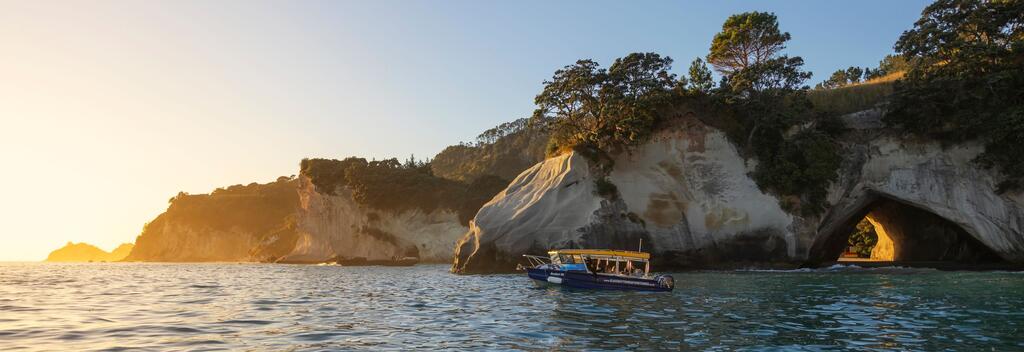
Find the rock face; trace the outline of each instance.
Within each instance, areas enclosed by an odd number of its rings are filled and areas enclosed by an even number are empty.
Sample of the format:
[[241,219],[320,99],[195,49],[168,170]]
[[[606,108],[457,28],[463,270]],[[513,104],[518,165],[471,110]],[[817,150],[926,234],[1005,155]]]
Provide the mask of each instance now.
[[454,244],[468,229],[459,223],[457,213],[440,209],[428,214],[418,210],[397,213],[364,208],[358,205],[347,190],[341,189],[334,195],[317,192],[309,179],[302,176],[299,187],[300,205],[298,216],[298,237],[291,251],[278,260],[284,262],[321,262],[336,259],[364,258],[368,260],[389,260],[396,257],[417,256],[421,261],[436,262],[447,262],[453,254]]
[[110,262],[119,261],[125,258],[132,249],[133,245],[129,243],[122,244],[111,252],[107,252],[92,245],[85,243],[77,243],[68,242],[65,246],[50,253],[46,260],[48,262]]
[[[480,210],[457,249],[453,271],[468,273],[510,271],[522,254],[540,254],[551,248],[598,247],[634,250],[642,237],[645,249],[654,253],[655,265],[678,267],[713,267],[743,265],[795,265],[834,260],[845,247],[846,238],[858,222],[870,212],[875,223],[902,234],[892,237],[895,252],[927,241],[927,232],[941,231],[944,244],[910,257],[916,260],[968,259],[1024,262],[1024,197],[1020,193],[999,195],[994,191],[998,176],[971,161],[982,150],[973,144],[942,149],[937,143],[890,137],[880,130],[857,131],[858,139],[844,142],[846,152],[838,180],[829,188],[828,207],[820,216],[806,217],[784,211],[778,198],[759,189],[748,175],[757,166],[741,157],[722,132],[693,121],[673,130],[660,132],[648,142],[632,150],[614,155],[614,166],[606,179],[617,186],[621,199],[609,200],[594,194],[595,172],[584,157],[571,153],[548,159],[524,172]],[[915,220],[938,224],[927,231],[910,225]],[[921,213],[935,217],[930,220],[919,220]],[[935,252],[952,248],[961,248],[945,254]]]
[[148,225],[144,235],[137,239],[137,245],[125,260],[130,261],[183,262],[242,262],[251,260],[249,250],[257,244],[257,234],[237,228],[228,230],[223,230],[202,226],[198,226],[182,221],[167,221],[159,217]]
[[248,190],[227,190],[207,195],[186,195],[174,200],[168,210],[149,223],[136,241],[137,245],[126,260],[135,261],[196,262],[262,262],[317,263],[345,259],[390,260],[396,257],[415,256],[426,262],[448,262],[453,254],[454,244],[468,229],[459,222],[457,213],[450,211],[436,211],[428,214],[417,210],[396,212],[368,209],[357,204],[346,189],[338,189],[333,195],[319,192],[306,176],[264,185],[250,185]]
[[[842,243],[842,233],[847,232],[851,221],[856,222],[868,212],[878,216],[872,216],[881,227],[897,230],[900,234],[889,233],[894,242],[895,256],[899,260],[900,237],[912,237],[920,240],[941,231],[963,232],[959,236],[963,240],[942,239],[959,243],[966,241],[981,245],[1006,261],[1018,263],[1024,262],[1024,194],[1017,192],[997,193],[998,174],[980,167],[973,161],[984,149],[978,144],[957,145],[944,148],[936,142],[916,141],[881,135],[864,145],[854,146],[839,182],[833,186],[829,196],[831,207],[812,236],[803,236],[809,249],[808,258],[813,261],[826,260]],[[939,227],[936,220],[926,220],[914,215],[915,211],[921,211],[946,222]],[[920,259],[918,255],[912,255],[910,259]]]

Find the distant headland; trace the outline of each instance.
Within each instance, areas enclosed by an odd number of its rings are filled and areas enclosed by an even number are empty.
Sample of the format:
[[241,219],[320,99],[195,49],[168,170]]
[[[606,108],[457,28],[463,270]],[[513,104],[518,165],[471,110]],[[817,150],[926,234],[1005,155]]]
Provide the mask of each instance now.
[[130,253],[134,246],[132,243],[125,243],[120,245],[112,251],[108,252],[90,244],[84,243],[74,243],[69,241],[65,246],[51,252],[45,261],[50,262],[114,262],[123,260]]

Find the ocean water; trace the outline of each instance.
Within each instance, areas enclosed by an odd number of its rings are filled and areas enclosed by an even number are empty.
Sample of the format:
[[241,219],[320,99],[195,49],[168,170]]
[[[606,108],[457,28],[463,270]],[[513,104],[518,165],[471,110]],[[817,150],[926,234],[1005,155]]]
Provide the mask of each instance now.
[[176,350],[439,350],[825,350],[1024,350],[1024,274],[1008,272],[948,272],[914,269],[860,269],[853,267],[789,271],[725,271],[674,273],[678,287],[673,293],[649,293],[573,290],[533,283],[523,275],[455,276],[442,265],[424,265],[408,268],[239,264],[9,264],[0,264],[0,350]]

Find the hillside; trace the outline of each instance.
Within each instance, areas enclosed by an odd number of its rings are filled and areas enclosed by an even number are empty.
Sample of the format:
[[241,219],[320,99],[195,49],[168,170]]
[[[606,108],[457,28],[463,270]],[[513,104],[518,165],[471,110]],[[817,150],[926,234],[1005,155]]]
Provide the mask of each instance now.
[[485,176],[495,176],[507,182],[524,170],[543,159],[548,138],[546,131],[530,126],[528,119],[519,119],[495,127],[480,134],[474,143],[462,143],[448,147],[436,155],[430,162],[431,169],[435,175],[448,179],[465,182],[470,182]]

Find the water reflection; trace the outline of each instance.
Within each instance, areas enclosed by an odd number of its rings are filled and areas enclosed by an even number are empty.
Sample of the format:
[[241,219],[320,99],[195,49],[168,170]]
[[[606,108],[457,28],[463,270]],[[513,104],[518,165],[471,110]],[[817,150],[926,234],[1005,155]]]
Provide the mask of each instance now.
[[115,347],[158,350],[205,349],[243,350],[324,349],[406,350],[415,348],[604,350],[609,349],[686,349],[713,350],[756,349],[817,350],[847,349],[902,350],[976,349],[1024,350],[1020,331],[1024,323],[1024,273],[959,273],[915,270],[844,270],[789,272],[699,272],[674,274],[679,285],[673,293],[651,293],[579,290],[535,284],[521,275],[457,276],[446,273],[446,266],[419,266],[412,268],[355,268],[279,265],[193,264],[90,264],[84,265],[0,264],[0,349],[99,350]]

